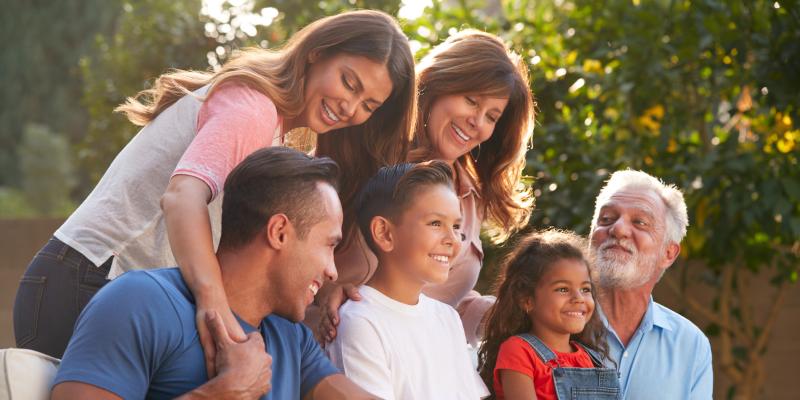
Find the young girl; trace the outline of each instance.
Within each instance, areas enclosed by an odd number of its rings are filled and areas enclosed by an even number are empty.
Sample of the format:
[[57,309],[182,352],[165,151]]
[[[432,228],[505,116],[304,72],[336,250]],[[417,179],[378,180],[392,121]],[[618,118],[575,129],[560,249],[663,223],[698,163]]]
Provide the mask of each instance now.
[[[453,35],[433,49],[417,66],[417,80],[419,87],[418,110],[410,159],[414,162],[435,159],[444,160],[452,166],[456,174],[455,187],[464,218],[462,228],[465,239],[446,282],[427,286],[424,291],[426,295],[457,308],[461,316],[467,340],[475,345],[480,335],[480,322],[493,301],[491,296],[482,296],[473,290],[481,269],[483,255],[480,233],[482,226],[487,226],[491,235],[499,242],[516,229],[525,225],[532,205],[530,192],[519,183],[531,134],[531,123],[534,115],[532,95],[529,88],[527,67],[522,59],[514,53],[496,36],[476,30],[464,30]],[[339,307],[346,298],[359,300],[355,287],[367,282],[377,267],[377,260],[362,238],[344,244],[337,254],[336,262],[339,275],[337,282],[324,286],[317,297],[323,313],[317,332],[323,342],[335,338]]]
[[178,265],[196,300],[198,329],[207,356],[206,365],[213,366],[214,345],[205,324],[205,312],[217,311],[234,339],[243,340],[245,336],[227,304],[213,245],[219,238],[220,193],[228,173],[244,158],[259,148],[283,144],[284,134],[295,128],[306,128],[320,135],[333,135],[329,142],[348,149],[346,159],[332,155],[352,185],[359,185],[382,165],[401,161],[406,151],[415,105],[414,62],[407,40],[394,19],[384,13],[364,10],[323,18],[298,31],[281,50],[250,49],[230,61],[217,72],[174,71],[158,77],[153,88],[139,93],[117,109],[143,128],[118,155],[91,194],[54,235],[32,261],[22,279],[15,304],[14,325],[17,344],[60,358],[70,337],[77,316],[94,293],[110,279],[128,270]]
[[603,361],[608,359],[608,347],[605,341],[605,329],[594,311],[595,306],[588,264],[582,249],[586,248],[584,240],[572,233],[556,230],[549,230],[526,235],[507,258],[496,283],[497,301],[490,310],[486,328],[485,340],[479,351],[479,369],[482,377],[496,399],[617,399],[620,394],[616,370],[602,367]]

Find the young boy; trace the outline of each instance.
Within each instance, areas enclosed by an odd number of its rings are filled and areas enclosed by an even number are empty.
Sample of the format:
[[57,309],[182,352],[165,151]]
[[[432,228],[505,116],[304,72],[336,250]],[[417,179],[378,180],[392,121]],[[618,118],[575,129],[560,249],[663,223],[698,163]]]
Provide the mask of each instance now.
[[465,335],[457,312],[450,306],[430,298],[421,293],[423,286],[429,283],[442,283],[448,278],[451,260],[458,254],[461,242],[459,202],[453,188],[451,167],[443,162],[436,161],[417,165],[405,164],[382,168],[366,185],[358,198],[357,217],[359,226],[366,242],[377,256],[378,266],[374,276],[360,289],[361,301],[348,301],[340,308],[340,322],[336,338],[328,347],[328,355],[344,373],[363,388],[381,399],[478,399],[490,394],[472,365],[467,351]]

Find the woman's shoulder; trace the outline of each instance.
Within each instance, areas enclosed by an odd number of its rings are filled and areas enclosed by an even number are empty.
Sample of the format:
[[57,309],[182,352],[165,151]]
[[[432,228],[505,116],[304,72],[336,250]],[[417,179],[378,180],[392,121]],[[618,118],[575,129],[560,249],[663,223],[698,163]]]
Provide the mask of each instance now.
[[275,105],[271,98],[261,91],[249,84],[237,81],[228,81],[217,84],[211,91],[206,98],[206,102],[209,107],[217,108],[223,111],[233,109],[239,112],[251,110],[261,113],[266,112],[270,114],[276,114],[277,110]]

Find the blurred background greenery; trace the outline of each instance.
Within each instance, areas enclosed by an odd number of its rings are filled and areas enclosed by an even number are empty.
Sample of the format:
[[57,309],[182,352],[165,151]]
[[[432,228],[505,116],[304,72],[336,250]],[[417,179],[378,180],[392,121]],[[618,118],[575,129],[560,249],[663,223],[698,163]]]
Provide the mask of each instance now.
[[[215,69],[242,46],[275,47],[311,20],[352,8],[381,9],[399,17],[418,58],[458,28],[473,27],[497,34],[525,58],[531,68],[531,87],[538,104],[537,122],[525,172],[537,198],[530,227],[559,226],[587,234],[595,195],[610,172],[622,168],[643,169],[685,189],[691,224],[680,259],[662,283],[675,299],[675,303],[713,338],[716,376],[725,381],[718,398],[761,398],[769,381],[764,356],[781,318],[796,318],[798,310],[784,312],[789,297],[796,296],[800,247],[800,8],[797,0],[553,0],[448,0],[440,1],[356,0],[64,0],[56,2],[11,0],[0,17],[4,38],[0,76],[0,218],[65,217],[86,196],[112,159],[138,129],[111,110],[169,68]],[[489,289],[502,248],[491,248],[479,289]]]

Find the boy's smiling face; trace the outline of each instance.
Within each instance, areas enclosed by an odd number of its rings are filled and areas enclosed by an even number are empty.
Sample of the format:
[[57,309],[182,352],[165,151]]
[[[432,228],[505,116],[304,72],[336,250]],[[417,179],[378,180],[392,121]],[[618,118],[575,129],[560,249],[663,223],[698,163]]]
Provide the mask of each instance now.
[[404,270],[412,280],[425,284],[430,283],[438,284],[446,281],[453,262],[461,247],[461,214],[459,201],[452,189],[444,185],[439,184],[419,188],[407,207],[392,225],[394,247],[391,252],[394,258],[402,261]]

